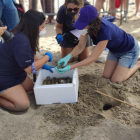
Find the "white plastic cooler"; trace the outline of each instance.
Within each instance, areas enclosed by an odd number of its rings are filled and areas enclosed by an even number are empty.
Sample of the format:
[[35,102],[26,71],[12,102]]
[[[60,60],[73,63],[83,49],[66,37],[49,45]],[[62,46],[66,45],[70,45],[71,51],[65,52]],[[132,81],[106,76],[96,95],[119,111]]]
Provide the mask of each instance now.
[[[41,69],[39,72],[34,88],[34,92],[37,106],[38,105],[45,104],[65,103],[72,103],[77,102],[78,98],[79,78],[78,80],[78,69],[71,70],[63,74],[58,73],[55,69],[51,69],[53,70],[53,73],[50,73],[49,71]],[[55,77],[57,78],[64,77],[68,77],[72,78],[72,83],[62,84],[44,85],[42,85],[43,81],[49,76],[51,78]]]

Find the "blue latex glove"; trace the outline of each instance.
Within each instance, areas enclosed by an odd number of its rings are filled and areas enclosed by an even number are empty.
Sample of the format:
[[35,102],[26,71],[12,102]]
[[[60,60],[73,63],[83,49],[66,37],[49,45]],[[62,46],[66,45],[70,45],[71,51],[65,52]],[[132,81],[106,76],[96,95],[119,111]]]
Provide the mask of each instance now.
[[57,72],[62,74],[70,70],[71,69],[70,65],[67,66],[62,69],[57,68],[59,67],[55,67],[55,68]]
[[51,62],[53,57],[53,55],[49,52],[48,52],[44,54],[49,56],[49,61],[47,62]]
[[62,34],[57,34],[56,39],[58,43],[62,42],[64,40]]
[[106,47],[104,51],[109,51],[108,47],[107,49]]
[[54,68],[54,67],[46,64],[42,67],[42,69],[48,70],[52,73],[53,73],[52,68]]
[[70,60],[72,56],[69,54],[68,55],[58,61],[58,68],[62,66],[66,66],[69,61]]

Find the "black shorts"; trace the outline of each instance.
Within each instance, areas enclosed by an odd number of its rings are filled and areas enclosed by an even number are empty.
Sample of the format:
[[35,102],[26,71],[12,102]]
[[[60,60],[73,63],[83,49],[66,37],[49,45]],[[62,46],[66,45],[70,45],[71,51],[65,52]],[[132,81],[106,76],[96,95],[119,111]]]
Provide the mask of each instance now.
[[[63,37],[64,39],[60,44],[61,47],[70,48],[74,48],[77,44],[78,46],[79,41],[75,42],[71,41],[70,38],[70,37],[65,36]],[[89,35],[87,41],[87,42],[85,47],[89,47],[93,45],[92,41]]]
[[23,73],[20,77],[9,77],[11,76],[8,77],[0,76],[0,93],[5,90],[9,88],[13,87],[20,84],[24,82],[27,76],[27,73]]

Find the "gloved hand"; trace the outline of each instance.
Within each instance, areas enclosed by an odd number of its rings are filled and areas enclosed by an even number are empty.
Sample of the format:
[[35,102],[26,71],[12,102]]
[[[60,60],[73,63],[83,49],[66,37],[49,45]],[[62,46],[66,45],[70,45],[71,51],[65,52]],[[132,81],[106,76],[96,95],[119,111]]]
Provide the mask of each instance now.
[[64,39],[63,40],[62,34],[57,34],[56,39],[58,43],[62,42]]
[[52,68],[54,68],[54,67],[46,64],[42,67],[42,69],[48,70],[52,73],[53,73]]
[[53,57],[53,55],[49,52],[48,52],[44,54],[49,56],[49,61],[47,62],[51,62]]
[[70,70],[71,69],[70,65],[69,65],[65,67],[61,69],[60,69],[57,67],[55,67],[55,68],[57,72],[62,74]]
[[72,55],[68,54],[68,55],[58,61],[58,68],[62,66],[62,65],[65,66],[66,66],[69,60],[71,59]]

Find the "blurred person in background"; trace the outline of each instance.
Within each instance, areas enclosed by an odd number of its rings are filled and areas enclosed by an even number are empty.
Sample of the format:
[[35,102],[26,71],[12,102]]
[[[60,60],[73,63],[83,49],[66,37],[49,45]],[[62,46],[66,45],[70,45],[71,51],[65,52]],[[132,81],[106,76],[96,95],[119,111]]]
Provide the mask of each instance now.
[[[134,14],[134,15],[131,16],[135,16],[139,17],[140,16],[139,9],[140,4],[140,0],[135,0],[135,4],[136,10]],[[126,11],[128,0],[124,0],[124,11]]]
[[[33,9],[32,8],[33,1],[35,1],[35,10],[37,10],[37,8],[38,0],[28,0],[29,2],[29,9]],[[14,2],[18,2],[20,5],[21,3],[25,12],[27,11],[25,7],[26,7],[25,4],[25,0],[13,0]]]
[[[98,12],[99,11],[102,9],[104,10],[102,11],[105,11],[104,4],[105,0],[96,0],[95,6]],[[116,11],[115,4],[115,0],[109,0],[109,9],[107,10],[112,11]],[[115,12],[110,12],[109,14],[113,16],[117,19],[121,19],[119,17],[118,18]],[[98,15],[100,15],[99,13]]]
[[[56,35],[57,33],[56,39],[58,43],[59,43],[61,47],[61,51],[62,57],[64,57],[71,52],[74,48],[79,42],[79,41],[74,35],[72,36],[70,32],[71,31],[76,29],[73,26],[73,25],[78,17],[79,16],[79,12],[82,7],[88,5],[90,5],[88,1],[84,0],[65,0],[65,3],[60,7],[58,12],[57,15],[56,22],[57,20],[56,27]],[[89,47],[93,45],[92,44],[90,37],[88,37],[87,42],[84,49],[78,56],[78,60],[81,61],[85,59],[89,56]],[[74,60],[73,58],[69,61],[72,62]],[[65,34],[64,36],[62,35]]]
[[[50,3],[50,0],[45,0],[41,0],[41,5],[44,13],[54,13],[54,0],[51,0],[51,1]],[[55,24],[54,15],[52,14],[53,15],[48,15],[48,17],[46,21],[46,24],[50,23],[50,24],[54,25],[52,24]],[[51,8],[51,3],[52,2],[52,6]],[[45,9],[44,10],[44,8],[45,8]],[[52,12],[51,10],[52,9]]]
[[0,19],[3,23],[3,24],[7,26],[7,30],[9,31],[12,30],[16,25],[17,27],[18,22],[19,24],[19,19],[17,10],[15,6],[14,5],[12,0],[0,0]]

